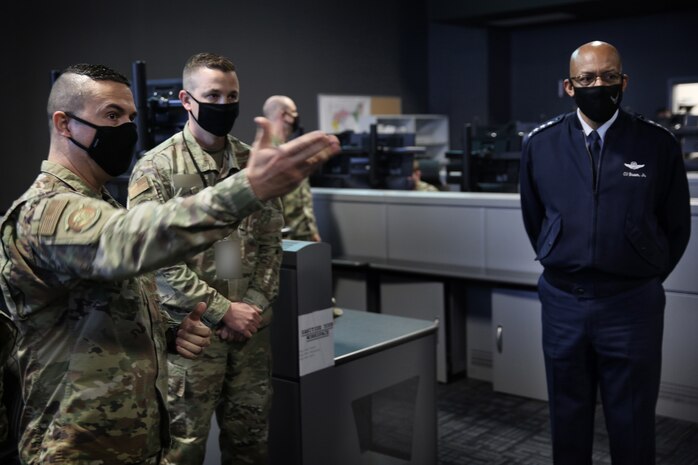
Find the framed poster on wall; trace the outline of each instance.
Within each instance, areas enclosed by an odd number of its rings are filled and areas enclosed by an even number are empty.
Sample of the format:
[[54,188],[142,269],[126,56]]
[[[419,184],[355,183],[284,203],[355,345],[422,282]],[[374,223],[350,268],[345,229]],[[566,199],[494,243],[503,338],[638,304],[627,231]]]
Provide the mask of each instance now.
[[401,101],[399,97],[362,96],[352,95],[340,95],[318,94],[318,108],[319,130],[329,133],[339,133],[345,131],[363,132],[367,131],[368,123],[371,115],[382,114],[401,114]]

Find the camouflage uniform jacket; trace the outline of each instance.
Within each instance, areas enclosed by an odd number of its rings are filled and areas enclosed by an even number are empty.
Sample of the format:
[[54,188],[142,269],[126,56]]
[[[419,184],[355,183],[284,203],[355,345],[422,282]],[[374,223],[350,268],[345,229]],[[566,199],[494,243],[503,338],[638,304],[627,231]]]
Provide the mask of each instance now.
[[436,192],[440,191],[434,186],[426,182],[419,180],[416,185],[415,188],[416,191]]
[[291,227],[291,233],[288,239],[301,240],[311,240],[313,236],[318,234],[318,229],[314,213],[311,187],[307,177],[297,188],[285,196],[283,198],[284,221],[286,226]]
[[0,308],[0,443],[3,443],[7,438],[9,430],[9,426],[7,414],[5,406],[2,401],[3,397],[3,374],[4,368],[12,353],[14,346],[16,331],[9,317]]
[[156,454],[169,443],[168,420],[165,402],[167,393],[166,326],[156,298],[154,279],[147,272],[181,261],[185,255],[201,251],[231,232],[238,219],[261,207],[243,174],[192,199],[161,204],[151,203],[126,211],[104,189],[97,194],[66,167],[44,160],[40,174],[29,189],[10,208],[0,224],[0,286],[18,332],[17,355],[23,378],[24,409],[20,447],[23,464],[67,463],[96,463],[107,465],[139,462]]
[[[254,305],[263,310],[263,326],[271,321],[271,304],[278,294],[280,265],[282,256],[281,231],[283,224],[280,199],[265,202],[262,209],[245,218],[231,238],[239,241],[242,269],[239,277],[222,279],[216,274],[215,251],[212,247],[180,264],[159,270],[157,277],[158,290],[163,304],[174,317],[182,317],[199,301],[207,302],[207,310],[202,319],[210,326],[215,327],[227,312],[231,302],[244,302]],[[174,197],[184,197],[194,194],[207,186],[215,185],[245,167],[251,147],[229,135],[220,168],[213,157],[203,151],[192,135],[187,124],[184,129],[148,152],[139,160],[133,170],[129,185],[129,207],[151,200],[165,202]],[[145,189],[135,188],[139,185],[149,186]]]

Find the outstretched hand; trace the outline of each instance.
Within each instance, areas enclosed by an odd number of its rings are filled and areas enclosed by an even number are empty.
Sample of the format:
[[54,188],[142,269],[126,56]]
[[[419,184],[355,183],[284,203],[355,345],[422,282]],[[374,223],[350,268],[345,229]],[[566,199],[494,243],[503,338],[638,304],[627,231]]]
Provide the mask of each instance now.
[[273,145],[271,137],[271,123],[266,118],[258,117],[254,119],[258,127],[255,139],[247,166],[247,177],[256,196],[261,200],[266,200],[283,195],[291,191],[318,166],[340,151],[339,139],[332,135],[328,135],[320,131],[314,131],[294,139],[277,147]]
[[205,324],[201,322],[201,318],[207,307],[204,302],[200,302],[191,313],[190,313],[183,319],[177,332],[176,343],[177,352],[182,356],[189,359],[194,359],[198,357],[205,348],[210,345],[211,331]]

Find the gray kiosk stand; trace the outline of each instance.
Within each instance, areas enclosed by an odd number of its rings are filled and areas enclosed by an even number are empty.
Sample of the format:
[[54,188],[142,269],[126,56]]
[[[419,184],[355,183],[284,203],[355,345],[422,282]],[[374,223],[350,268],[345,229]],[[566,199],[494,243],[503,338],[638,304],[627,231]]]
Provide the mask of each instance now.
[[[270,419],[269,453],[271,465],[400,465],[404,464],[427,465],[437,463],[436,372],[436,342],[438,322],[344,309],[342,315],[334,319],[332,331],[334,354],[331,366],[302,375],[299,360],[299,316],[331,308],[332,294],[331,250],[329,244],[284,240],[279,296],[275,304],[272,323],[273,381],[274,394]],[[218,429],[214,416],[208,441],[205,465],[219,464]]]

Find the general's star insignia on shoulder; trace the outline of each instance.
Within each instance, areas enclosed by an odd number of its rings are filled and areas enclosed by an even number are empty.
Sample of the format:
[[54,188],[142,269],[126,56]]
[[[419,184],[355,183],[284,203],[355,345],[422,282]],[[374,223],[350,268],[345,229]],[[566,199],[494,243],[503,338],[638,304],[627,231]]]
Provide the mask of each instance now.
[[102,211],[92,206],[81,205],[80,207],[70,213],[67,218],[65,228],[66,231],[71,230],[78,233],[88,230],[91,227],[97,222],[101,214]]
[[634,113],[633,115],[640,121],[651,125],[661,129],[665,131],[675,137],[674,133],[668,128],[652,120],[648,119],[643,115],[642,114]]
[[527,136],[529,138],[534,135],[540,132],[540,131],[550,127],[562,121],[564,117],[564,115],[560,115],[540,125],[532,130]]

